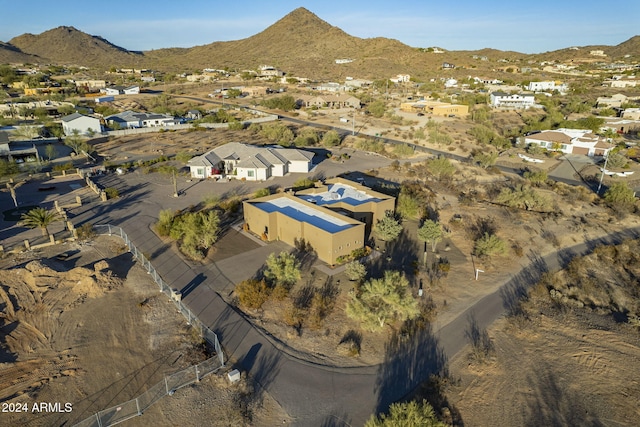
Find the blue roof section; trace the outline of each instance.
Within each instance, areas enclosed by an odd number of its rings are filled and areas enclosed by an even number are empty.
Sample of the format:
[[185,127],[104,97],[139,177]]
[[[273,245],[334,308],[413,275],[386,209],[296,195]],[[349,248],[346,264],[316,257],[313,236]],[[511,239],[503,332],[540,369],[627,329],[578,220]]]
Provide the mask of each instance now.
[[268,213],[277,212],[301,222],[307,223],[332,234],[339,232],[354,226],[354,225],[326,213],[303,204],[286,198],[281,198],[263,202],[253,203],[254,206]]

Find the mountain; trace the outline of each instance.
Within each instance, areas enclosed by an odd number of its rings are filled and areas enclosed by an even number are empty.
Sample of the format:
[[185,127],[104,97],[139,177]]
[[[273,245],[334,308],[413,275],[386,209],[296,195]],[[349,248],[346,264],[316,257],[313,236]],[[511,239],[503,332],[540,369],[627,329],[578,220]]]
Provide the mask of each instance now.
[[[20,62],[21,55],[27,55],[23,62],[49,62],[64,65],[82,65],[102,68],[119,67],[151,68],[163,71],[193,71],[205,68],[255,69],[261,65],[270,65],[281,69],[290,75],[321,79],[342,79],[347,76],[378,79],[401,73],[423,78],[450,75],[465,77],[471,68],[481,75],[495,68],[497,60],[506,60],[511,63],[550,60],[563,61],[589,56],[589,50],[604,50],[611,61],[629,55],[637,59],[640,55],[640,36],[634,37],[616,46],[590,46],[564,49],[532,55],[515,52],[506,52],[489,48],[475,51],[448,51],[436,54],[406,45],[396,40],[379,37],[365,39],[352,36],[326,22],[305,8],[298,8],[259,33],[242,40],[219,42],[188,48],[160,49],[142,52],[132,52],[115,45],[100,37],[89,35],[72,27],[59,27],[37,35],[25,34],[10,40],[9,44],[0,44],[0,62]],[[466,69],[442,71],[442,62],[449,62]],[[353,59],[350,63],[336,64],[335,59]],[[472,56],[487,57],[486,62]]]
[[[365,73],[378,76],[390,73],[406,72],[405,67],[424,54],[396,40],[381,38],[363,39],[349,35],[339,28],[331,25],[304,8],[298,8],[258,34],[242,40],[223,42],[217,42],[184,50],[175,55],[175,48],[170,53],[163,49],[145,52],[148,58],[168,65],[178,60],[196,68],[225,66],[242,69],[253,69],[263,64],[272,65],[295,75],[321,77],[347,72],[361,76]],[[349,58],[354,59],[354,63],[337,65],[334,59]]]
[[18,48],[10,44],[0,42],[0,64],[25,63],[35,63],[42,62],[42,58],[32,55],[27,54],[23,52]]
[[616,58],[620,58],[624,57],[628,55],[636,59],[636,60],[640,59],[640,36],[634,36],[626,41],[615,46],[610,48],[605,48],[605,52],[612,57]]
[[103,66],[116,65],[140,66],[145,57],[141,54],[128,51],[109,42],[101,37],[89,35],[72,27],[60,26],[37,35],[29,34],[24,34],[10,40],[9,44],[18,48],[23,52],[43,58],[57,64],[65,65]]

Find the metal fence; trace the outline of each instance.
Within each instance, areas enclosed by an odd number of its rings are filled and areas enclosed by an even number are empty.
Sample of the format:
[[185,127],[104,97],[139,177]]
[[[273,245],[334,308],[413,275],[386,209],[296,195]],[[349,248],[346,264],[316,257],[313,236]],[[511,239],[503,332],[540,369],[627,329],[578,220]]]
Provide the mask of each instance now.
[[120,227],[109,225],[93,225],[97,234],[116,236],[122,238],[130,251],[151,276],[158,285],[161,291],[169,297],[176,305],[178,309],[192,326],[198,330],[201,335],[215,351],[215,356],[183,370],[164,377],[164,380],[153,386],[136,398],[110,408],[101,411],[78,423],[73,427],[104,427],[111,426],[143,414],[145,410],[164,396],[173,394],[176,390],[199,381],[206,376],[224,367],[224,355],[216,334],[200,321],[181,301],[178,296],[160,276],[150,262],[135,246],[124,231]]

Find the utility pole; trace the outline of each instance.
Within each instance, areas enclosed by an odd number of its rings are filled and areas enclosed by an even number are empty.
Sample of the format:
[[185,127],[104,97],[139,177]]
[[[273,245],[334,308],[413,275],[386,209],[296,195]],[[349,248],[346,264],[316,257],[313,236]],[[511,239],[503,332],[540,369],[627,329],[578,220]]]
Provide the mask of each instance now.
[[605,173],[607,167],[608,159],[611,149],[611,138],[608,138],[609,144],[609,151],[608,149],[607,154],[605,157],[605,162],[602,171],[599,183],[597,190],[597,194],[600,195],[601,188],[603,183],[603,180]]

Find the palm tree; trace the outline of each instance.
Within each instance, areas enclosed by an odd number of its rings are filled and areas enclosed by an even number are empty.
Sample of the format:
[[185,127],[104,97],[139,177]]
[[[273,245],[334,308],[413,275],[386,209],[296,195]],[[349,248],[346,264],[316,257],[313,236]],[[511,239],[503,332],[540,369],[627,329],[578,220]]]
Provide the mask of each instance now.
[[52,223],[60,219],[58,213],[54,211],[49,211],[43,208],[39,207],[31,210],[21,215],[21,225],[22,225],[28,228],[40,228],[43,236],[48,236],[49,234],[47,227]]

